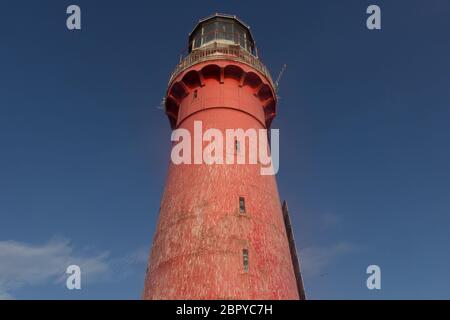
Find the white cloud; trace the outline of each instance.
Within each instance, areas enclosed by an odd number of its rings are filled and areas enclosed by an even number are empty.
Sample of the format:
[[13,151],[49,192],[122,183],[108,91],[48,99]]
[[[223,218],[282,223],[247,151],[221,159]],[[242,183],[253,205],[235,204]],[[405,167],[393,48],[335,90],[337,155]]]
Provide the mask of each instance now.
[[129,265],[139,265],[146,264],[149,256],[149,248],[146,246],[141,246],[132,252],[124,258],[124,263],[128,264]]
[[14,298],[9,294],[5,292],[0,291],[0,300],[13,300]]
[[324,272],[327,267],[336,260],[339,256],[353,252],[355,250],[355,246],[346,242],[342,242],[335,245],[327,247],[321,246],[313,246],[304,248],[300,250],[300,259],[302,274],[308,277],[319,275]]
[[92,281],[109,272],[110,268],[107,260],[108,256],[108,252],[92,255],[85,255],[75,254],[73,248],[68,240],[62,239],[54,240],[42,245],[34,245],[13,241],[0,241],[0,299],[12,299],[11,292],[20,288],[32,285],[38,285],[50,282],[57,283],[63,281],[66,277],[65,271],[68,266],[73,264],[79,265],[82,271],[83,281]]
[[323,227],[328,228],[334,227],[338,226],[341,222],[341,218],[337,215],[328,213],[320,216],[321,224],[322,222]]

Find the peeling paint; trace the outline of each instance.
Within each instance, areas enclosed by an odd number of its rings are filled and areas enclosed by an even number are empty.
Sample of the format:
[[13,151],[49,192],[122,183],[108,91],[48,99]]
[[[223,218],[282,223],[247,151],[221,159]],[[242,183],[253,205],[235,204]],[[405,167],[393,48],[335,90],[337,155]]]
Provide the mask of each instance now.
[[[162,200],[159,220],[153,243],[143,297],[147,299],[299,299],[296,281],[275,176],[261,176],[259,164],[251,165],[175,165],[171,163]],[[167,112],[172,124],[177,128],[183,128],[192,132],[194,121],[202,121],[206,128],[214,127],[225,133],[225,129],[250,128],[260,129],[268,127],[275,114],[275,105],[267,111],[268,101],[276,99],[270,82],[250,67],[234,61],[222,60],[195,65],[174,79],[168,93],[171,100],[171,109]],[[209,68],[208,78],[201,74],[202,81],[193,81],[192,71],[200,72],[213,63],[219,68]],[[251,82],[221,70],[230,66],[235,66],[226,70],[237,70],[240,77],[250,74],[254,77]],[[243,248],[248,250],[248,272],[243,267]],[[245,215],[239,212],[239,196],[245,197]]]

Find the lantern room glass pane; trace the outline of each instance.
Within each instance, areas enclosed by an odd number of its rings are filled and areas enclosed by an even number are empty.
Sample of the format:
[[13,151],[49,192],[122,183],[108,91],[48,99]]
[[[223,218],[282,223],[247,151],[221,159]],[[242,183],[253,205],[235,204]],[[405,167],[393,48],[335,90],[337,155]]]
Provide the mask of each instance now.
[[216,22],[212,22],[212,23],[205,24],[203,28],[203,44],[213,41],[215,38],[216,26]]
[[229,40],[233,41],[233,24],[232,22],[224,21],[220,21],[217,26],[218,36],[217,38],[220,39]]
[[239,42],[240,46],[246,49],[247,47],[246,34],[245,32],[241,32],[239,36],[240,41]]
[[199,33],[197,33],[194,38],[193,45],[194,50],[195,48],[199,48],[201,45],[201,34]]
[[203,22],[192,36],[190,49],[192,50],[201,48],[203,46],[209,46],[215,42],[220,45],[236,45],[249,52],[255,55],[255,48],[249,31],[237,21],[223,18],[216,18],[218,19]]

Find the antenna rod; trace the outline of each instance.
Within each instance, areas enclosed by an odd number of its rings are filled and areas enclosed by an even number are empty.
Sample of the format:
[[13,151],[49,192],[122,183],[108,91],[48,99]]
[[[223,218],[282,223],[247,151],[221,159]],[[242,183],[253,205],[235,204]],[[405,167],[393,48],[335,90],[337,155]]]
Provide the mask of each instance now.
[[280,81],[284,73],[287,66],[287,64],[284,64],[276,80],[275,85],[277,90],[278,90],[279,84]]

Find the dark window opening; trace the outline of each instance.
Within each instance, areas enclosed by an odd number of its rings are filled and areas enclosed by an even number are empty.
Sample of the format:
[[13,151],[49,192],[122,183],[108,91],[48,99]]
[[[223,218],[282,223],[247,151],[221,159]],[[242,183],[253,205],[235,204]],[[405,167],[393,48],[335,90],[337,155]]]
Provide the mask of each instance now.
[[243,249],[243,263],[244,271],[247,272],[249,271],[249,260],[248,249]]
[[240,213],[245,213],[246,211],[245,205],[245,201],[244,197],[239,197],[239,209]]

